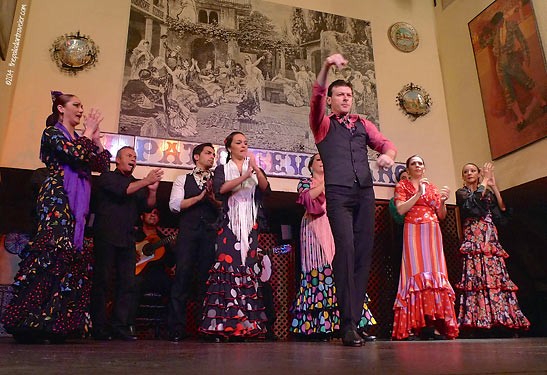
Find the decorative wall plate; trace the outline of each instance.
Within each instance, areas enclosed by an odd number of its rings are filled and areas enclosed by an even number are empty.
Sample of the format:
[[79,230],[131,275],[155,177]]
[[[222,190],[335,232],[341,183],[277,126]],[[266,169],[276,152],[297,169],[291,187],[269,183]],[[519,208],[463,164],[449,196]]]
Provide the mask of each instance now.
[[97,57],[99,50],[94,41],[87,36],[81,35],[79,31],[78,32],[61,36],[56,39],[50,50],[52,58],[57,64],[61,71],[73,74],[93,66],[97,60]]
[[419,43],[419,37],[417,32],[413,26],[408,23],[404,22],[398,22],[391,26],[388,32],[389,38],[394,47],[401,51],[406,52],[412,52],[418,47]]
[[397,103],[403,112],[413,121],[422,116],[426,115],[430,110],[432,103],[432,101],[429,95],[424,89],[417,85],[411,83],[404,86],[402,90],[398,94],[396,98]]

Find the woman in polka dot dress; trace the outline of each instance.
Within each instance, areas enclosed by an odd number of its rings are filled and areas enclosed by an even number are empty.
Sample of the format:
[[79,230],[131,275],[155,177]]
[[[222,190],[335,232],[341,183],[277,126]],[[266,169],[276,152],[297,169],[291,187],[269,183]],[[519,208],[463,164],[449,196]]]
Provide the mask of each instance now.
[[[297,202],[305,207],[306,211],[302,219],[300,239],[301,243],[301,277],[300,286],[292,308],[292,312],[294,316],[291,326],[291,332],[312,339],[328,339],[333,332],[340,329],[339,325],[340,319],[337,305],[332,267],[332,262],[335,252],[335,246],[329,222],[326,213],[326,201],[324,191],[324,179],[323,164],[319,154],[314,154],[307,165],[313,177],[301,179],[298,185],[299,198]],[[368,296],[366,296],[361,320],[358,327],[364,336],[371,338],[364,333],[366,328],[376,323],[367,305]]]
[[248,151],[246,136],[240,132],[233,132],[224,141],[229,154],[227,164],[216,167],[214,177],[214,190],[218,199],[223,201],[220,229],[218,233],[216,248],[216,261],[210,271],[204,303],[203,318],[199,329],[202,333],[220,336],[241,338],[255,336],[264,332],[264,323],[266,319],[262,295],[258,280],[261,269],[257,255],[259,227],[263,224],[262,201],[264,194],[270,191],[269,183],[264,173],[257,165],[254,155]]
[[37,201],[38,230],[26,250],[27,255],[20,264],[20,269],[15,277],[13,297],[2,316],[2,322],[7,332],[11,333],[16,341],[28,343],[41,341],[47,339],[54,342],[62,342],[66,337],[81,336],[89,321],[88,309],[90,290],[91,251],[83,245],[85,222],[89,207],[91,170],[102,172],[108,170],[111,154],[101,146],[99,125],[102,120],[100,112],[91,110],[86,119],[82,137],[74,132],[83,114],[83,107],[79,97],[52,91],[52,113],[47,119],[41,142],[40,158],[46,165],[49,174],[42,184]]
[[392,337],[399,340],[419,335],[423,338],[444,339],[457,337],[459,331],[454,306],[455,295],[447,277],[447,270],[443,250],[442,237],[438,219],[444,219],[446,212],[445,202],[449,194],[449,188],[445,186],[440,191],[424,177],[425,164],[421,156],[415,155],[407,160],[406,165],[410,180],[400,180],[395,189],[395,202],[398,213],[405,216],[403,240],[403,251],[399,285],[394,307],[395,314]]

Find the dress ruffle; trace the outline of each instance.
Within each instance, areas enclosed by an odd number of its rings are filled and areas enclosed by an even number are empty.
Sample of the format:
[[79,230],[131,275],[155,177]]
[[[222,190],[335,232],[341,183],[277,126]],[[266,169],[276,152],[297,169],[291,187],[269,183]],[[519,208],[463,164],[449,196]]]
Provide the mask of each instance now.
[[451,339],[457,337],[459,332],[454,308],[455,294],[446,276],[442,273],[425,272],[411,277],[406,281],[406,286],[405,290],[397,295],[394,307],[395,316],[392,337],[396,339],[404,339],[415,330],[419,330],[427,326],[426,318],[434,320],[442,321],[442,327],[438,327],[442,334]]
[[204,302],[203,319],[200,328],[200,332],[228,337],[233,336],[250,337],[264,333],[263,322],[267,321],[262,298],[262,293],[258,281],[258,276],[261,268],[256,264],[252,267],[241,265],[235,267],[225,262],[217,261],[210,271],[210,276],[207,283],[208,288]]
[[61,335],[81,334],[83,330],[87,330],[89,323],[88,305],[91,285],[90,278],[92,255],[90,249],[77,250],[72,247],[72,236],[64,230],[55,232],[51,230],[39,232],[39,237],[29,243],[27,255],[21,263],[13,285],[13,297],[3,314],[2,321],[7,332],[12,334],[23,333],[37,336],[50,334]]
[[462,291],[460,298],[460,308],[458,316],[458,322],[460,326],[472,327],[488,329],[494,326],[503,326],[514,329],[528,329],[530,323],[520,309],[516,295],[518,288],[514,282],[510,279],[505,262],[508,255],[499,243],[495,226],[481,218],[468,218],[464,224],[464,240],[459,251],[464,255],[462,278],[456,287]]
[[[498,235],[495,226],[477,218],[467,218],[464,224],[464,228],[463,241],[459,251],[464,255],[471,255],[480,254],[496,256],[504,258],[508,258],[509,256],[498,241]],[[490,227],[490,233],[488,236],[487,234]]]

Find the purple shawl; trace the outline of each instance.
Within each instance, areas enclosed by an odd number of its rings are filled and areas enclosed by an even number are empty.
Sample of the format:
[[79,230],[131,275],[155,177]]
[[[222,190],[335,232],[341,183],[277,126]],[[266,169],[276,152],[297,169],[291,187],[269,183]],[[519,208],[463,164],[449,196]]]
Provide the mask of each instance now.
[[[64,189],[67,194],[71,211],[75,219],[74,236],[73,242],[76,249],[83,249],[83,241],[86,218],[89,210],[90,196],[91,189],[90,180],[90,174],[87,170],[81,169],[75,170],[68,164],[61,164],[64,171]],[[58,121],[55,127],[61,130],[68,140],[75,141],[63,124]],[[75,133],[75,139],[80,137]]]

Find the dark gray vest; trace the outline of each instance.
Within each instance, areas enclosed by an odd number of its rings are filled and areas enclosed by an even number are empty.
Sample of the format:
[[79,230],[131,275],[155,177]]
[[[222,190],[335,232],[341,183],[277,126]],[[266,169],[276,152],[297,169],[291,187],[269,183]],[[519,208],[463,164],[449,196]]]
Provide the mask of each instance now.
[[[182,231],[190,229],[191,230],[195,229],[202,225],[204,225],[212,228],[212,224],[216,222],[218,215],[218,210],[206,197],[199,202],[181,212],[179,223],[179,229]],[[193,175],[191,174],[187,174],[184,187],[184,200],[198,195],[203,191],[198,186]]]
[[356,128],[353,136],[349,130],[339,123],[335,116],[330,117],[330,127],[328,132],[324,139],[316,145],[318,149],[324,166],[325,180],[325,185],[338,185],[351,187],[356,180],[361,187],[371,187],[373,184],[368,161],[367,146],[369,138],[364,126],[359,120],[355,124]]

